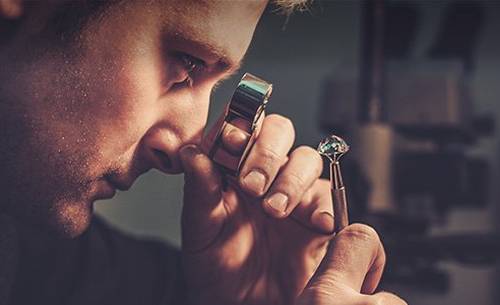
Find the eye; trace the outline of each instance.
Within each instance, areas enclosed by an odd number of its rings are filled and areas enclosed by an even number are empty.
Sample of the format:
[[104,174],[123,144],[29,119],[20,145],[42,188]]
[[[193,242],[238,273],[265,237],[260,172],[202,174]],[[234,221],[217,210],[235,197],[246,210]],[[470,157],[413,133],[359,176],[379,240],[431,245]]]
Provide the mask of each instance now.
[[181,82],[186,84],[191,87],[196,75],[206,69],[206,64],[203,60],[182,52],[175,52],[174,56],[181,64],[187,73],[187,78]]

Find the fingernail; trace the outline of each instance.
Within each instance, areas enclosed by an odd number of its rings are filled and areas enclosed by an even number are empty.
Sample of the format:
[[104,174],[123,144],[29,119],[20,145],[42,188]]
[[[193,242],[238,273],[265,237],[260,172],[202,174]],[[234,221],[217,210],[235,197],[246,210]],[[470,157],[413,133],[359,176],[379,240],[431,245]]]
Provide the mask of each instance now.
[[316,221],[316,226],[322,231],[328,234],[333,232],[334,228],[334,221],[333,216],[331,213],[327,212],[321,212],[318,216],[318,217]]
[[256,170],[253,170],[244,177],[243,182],[243,183],[245,187],[259,195],[263,193],[264,188],[266,184],[266,177],[260,172]]
[[282,193],[275,193],[266,200],[269,207],[274,210],[280,214],[284,214],[287,208],[288,196]]
[[179,152],[182,161],[193,158],[194,156],[200,153],[200,151],[198,147],[196,145],[192,144],[188,144],[180,149]]
[[230,127],[232,128],[228,128],[228,130],[225,130],[224,137],[226,139],[232,142],[243,142],[247,140],[248,136],[249,135],[236,127]]
[[248,135],[243,132],[235,127],[234,127],[225,133],[225,134],[223,138],[223,142],[224,146],[230,153],[235,154],[240,154],[244,151],[245,145],[248,140]]

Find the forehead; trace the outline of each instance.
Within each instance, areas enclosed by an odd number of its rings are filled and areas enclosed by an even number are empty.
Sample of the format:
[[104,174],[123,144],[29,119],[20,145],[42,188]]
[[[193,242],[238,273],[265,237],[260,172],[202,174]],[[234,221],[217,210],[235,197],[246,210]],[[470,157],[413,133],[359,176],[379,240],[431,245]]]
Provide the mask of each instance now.
[[198,44],[202,45],[204,49],[210,49],[213,53],[226,58],[229,62],[236,63],[240,61],[248,47],[259,19],[267,3],[267,0],[247,1],[224,1],[220,0],[188,1],[167,1],[163,3],[161,20],[163,20],[165,24],[164,28],[168,36],[174,41],[181,44]]

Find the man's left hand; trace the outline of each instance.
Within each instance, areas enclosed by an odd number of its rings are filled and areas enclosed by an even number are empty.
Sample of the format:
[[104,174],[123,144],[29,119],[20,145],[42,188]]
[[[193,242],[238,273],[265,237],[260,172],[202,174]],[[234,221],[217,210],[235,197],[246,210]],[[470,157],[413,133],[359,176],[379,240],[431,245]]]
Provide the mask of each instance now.
[[[324,257],[333,229],[332,204],[328,181],[319,179],[323,166],[322,159],[314,149],[302,146],[290,152],[294,139],[294,130],[290,120],[278,115],[269,115],[262,120],[257,138],[236,181],[226,184],[215,164],[196,146],[185,146],[181,151],[185,175],[184,203],[182,219],[182,231],[184,270],[193,304],[291,304],[301,292]],[[223,135],[226,147],[234,147],[244,142],[244,136],[237,128]]]

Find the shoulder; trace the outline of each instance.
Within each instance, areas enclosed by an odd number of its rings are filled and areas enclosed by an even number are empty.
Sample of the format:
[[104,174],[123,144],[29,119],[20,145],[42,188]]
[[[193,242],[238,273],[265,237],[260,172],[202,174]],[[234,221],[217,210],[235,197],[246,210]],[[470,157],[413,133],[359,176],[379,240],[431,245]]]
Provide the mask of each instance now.
[[105,269],[107,274],[101,275],[107,277],[126,295],[128,290],[134,293],[128,297],[134,298],[135,296],[150,297],[151,301],[166,300],[158,303],[168,304],[177,297],[183,286],[180,259],[180,251],[167,243],[153,239],[141,238],[125,233],[115,228],[99,217],[95,216],[89,229],[82,237],[82,246],[87,255],[85,255],[89,269],[100,275]]
[[120,254],[120,257],[140,258],[142,256],[160,255],[164,256],[165,255],[174,259],[180,258],[179,257],[180,250],[164,241],[157,239],[145,237],[140,237],[124,232],[108,223],[106,220],[98,216],[94,216],[92,223],[87,232],[82,237],[90,246],[100,248],[100,247],[115,251],[128,249],[129,251],[122,252],[120,251],[113,254]]

